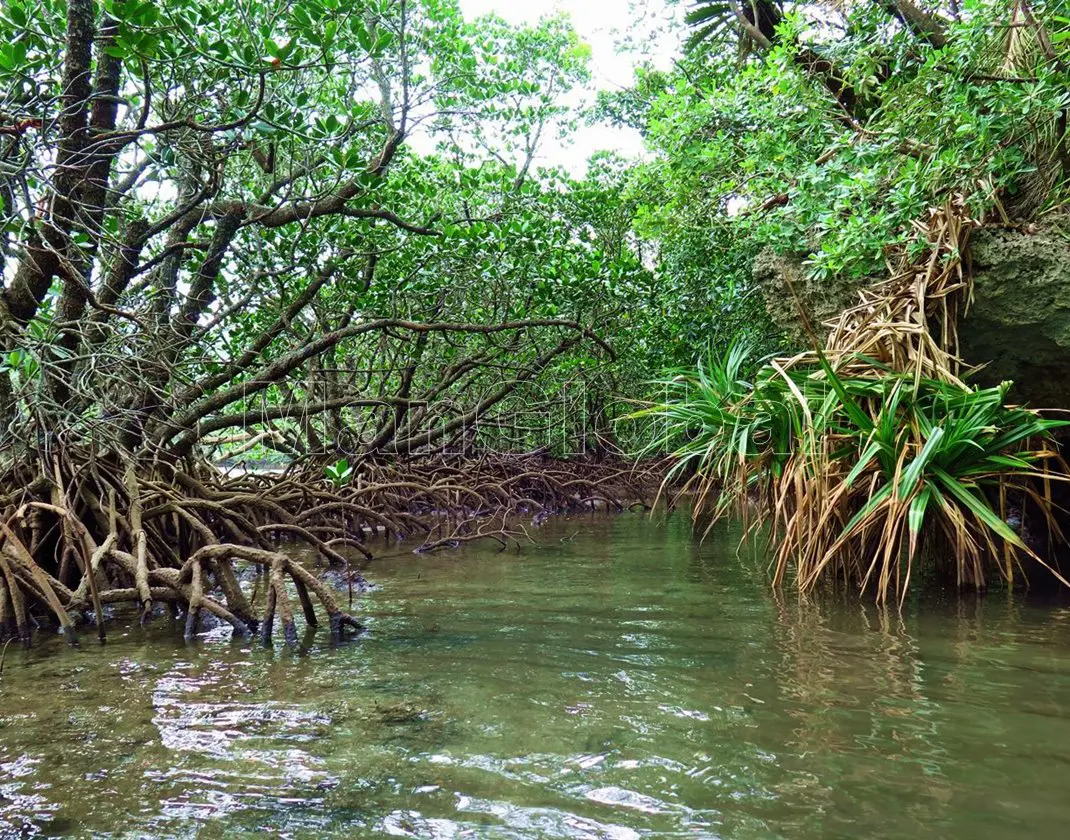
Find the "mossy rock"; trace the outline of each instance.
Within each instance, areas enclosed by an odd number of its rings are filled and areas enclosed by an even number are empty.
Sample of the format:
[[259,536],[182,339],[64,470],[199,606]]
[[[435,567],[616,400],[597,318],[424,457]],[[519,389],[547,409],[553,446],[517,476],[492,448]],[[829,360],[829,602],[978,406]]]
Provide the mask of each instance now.
[[[1032,225],[1021,229],[985,227],[974,232],[968,254],[974,277],[974,302],[959,326],[961,356],[967,363],[984,367],[972,378],[977,385],[990,386],[1005,380],[1014,381],[1013,397],[1034,407],[1070,409],[1070,237],[1063,231],[1067,221],[1060,219],[1041,226]],[[807,279],[803,256],[778,255],[767,249],[756,258],[752,275],[762,292],[773,321],[801,346],[809,345],[792,290],[793,286],[812,323],[823,338],[827,331],[821,326],[858,302],[858,291],[868,280],[839,279],[819,282]]]

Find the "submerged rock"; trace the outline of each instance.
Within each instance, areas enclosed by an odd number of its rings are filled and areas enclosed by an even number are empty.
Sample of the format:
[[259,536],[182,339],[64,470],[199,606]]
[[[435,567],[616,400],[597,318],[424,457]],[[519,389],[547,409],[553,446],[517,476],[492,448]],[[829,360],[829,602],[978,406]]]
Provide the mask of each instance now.
[[360,570],[356,568],[350,569],[348,573],[342,568],[328,568],[319,573],[319,578],[329,586],[338,591],[348,591],[351,585],[354,592],[361,593],[369,592],[375,589],[375,585],[369,582],[360,574]]
[[393,725],[421,722],[429,720],[429,714],[427,710],[409,701],[383,704],[375,703],[375,714],[384,724]]
[[[1015,383],[1012,396],[1035,407],[1070,408],[1070,238],[1055,223],[1043,227],[1031,226],[1025,229],[983,228],[973,232],[970,249],[974,280],[974,302],[959,327],[962,358],[971,365],[985,365],[972,380],[985,387],[1010,379]],[[767,249],[756,258],[752,276],[762,293],[772,319],[798,345],[808,344],[791,287],[796,291],[815,327],[823,337],[827,331],[822,325],[858,302],[858,290],[868,281],[861,279],[808,280],[802,256],[778,255]]]

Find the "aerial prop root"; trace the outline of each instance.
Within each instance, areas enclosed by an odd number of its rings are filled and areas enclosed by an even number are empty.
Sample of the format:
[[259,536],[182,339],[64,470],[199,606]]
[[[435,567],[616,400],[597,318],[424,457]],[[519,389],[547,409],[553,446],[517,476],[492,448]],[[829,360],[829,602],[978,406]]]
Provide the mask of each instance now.
[[[266,619],[278,612],[287,641],[296,644],[296,633],[287,585],[293,585],[307,625],[318,626],[314,604],[325,610],[333,637],[340,638],[346,628],[361,630],[359,622],[340,608],[332,592],[294,558],[273,549],[270,537],[285,534],[310,545],[329,563],[349,566],[347,557],[327,543],[344,534],[339,528],[317,534],[295,523],[291,514],[270,500],[246,498],[233,505],[211,499],[187,497],[190,485],[157,475],[139,480],[133,469],[109,470],[99,463],[93,466],[94,481],[63,481],[59,458],[43,500],[11,493],[0,515],[0,637],[15,637],[27,644],[41,620],[57,625],[73,645],[77,616],[92,612],[100,640],[105,640],[105,605],[136,604],[143,622],[152,616],[154,603],[185,610],[185,637],[198,634],[204,612],[212,615],[245,637],[257,631],[269,642],[272,628]],[[234,564],[246,563],[261,571],[267,582],[267,612],[261,617],[239,582]],[[365,580],[355,573],[349,577],[362,586]],[[288,521],[261,522],[274,516]]]
[[[433,455],[401,462],[362,461],[354,484],[336,487],[323,477],[322,465],[292,470],[283,476],[225,475],[203,462],[141,461],[70,447],[10,471],[0,481],[10,492],[0,499],[0,637],[12,636],[27,643],[40,622],[57,625],[73,644],[78,618],[91,615],[101,642],[106,638],[105,620],[111,607],[133,605],[144,623],[160,604],[183,616],[187,639],[200,633],[206,613],[231,626],[237,634],[271,640],[277,618],[286,642],[296,644],[296,612],[299,607],[307,627],[319,627],[319,609],[334,639],[362,625],[340,606],[334,592],[292,554],[279,550],[280,541],[303,543],[328,565],[344,568],[352,610],[354,588],[363,589],[367,581],[351,566],[354,555],[372,560],[371,540],[423,535],[422,552],[480,539],[505,544],[530,538],[515,519],[536,513],[535,526],[551,512],[592,510],[596,505],[619,509],[627,499],[642,499],[649,481],[640,473],[592,463],[571,464],[535,455],[481,456],[475,460]],[[250,585],[243,586],[239,567],[256,570]]]

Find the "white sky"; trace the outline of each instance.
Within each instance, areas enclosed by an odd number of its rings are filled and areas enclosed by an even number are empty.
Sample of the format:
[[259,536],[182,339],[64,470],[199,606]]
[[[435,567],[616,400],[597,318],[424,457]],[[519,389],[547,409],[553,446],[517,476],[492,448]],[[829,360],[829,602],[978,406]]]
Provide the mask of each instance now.
[[[518,23],[535,23],[542,16],[563,12],[568,13],[580,37],[592,50],[591,65],[594,89],[618,89],[630,86],[635,65],[649,56],[661,67],[669,64],[677,46],[674,39],[664,36],[644,45],[648,56],[619,52],[617,45],[626,34],[635,36],[634,27],[646,13],[663,13],[664,0],[460,0],[460,5],[467,20],[492,12],[508,21]],[[597,150],[614,150],[631,157],[637,157],[643,153],[643,143],[638,133],[629,129],[604,126],[582,126],[565,147],[550,137],[544,143],[536,164],[561,164],[576,175],[582,174],[588,157]]]

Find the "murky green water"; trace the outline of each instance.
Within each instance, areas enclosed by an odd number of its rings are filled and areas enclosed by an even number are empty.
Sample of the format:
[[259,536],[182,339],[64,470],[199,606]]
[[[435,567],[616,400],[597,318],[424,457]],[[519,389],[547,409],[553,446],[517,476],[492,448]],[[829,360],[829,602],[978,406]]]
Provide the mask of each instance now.
[[263,649],[210,634],[195,646],[182,645],[180,628],[114,628],[105,648],[87,638],[79,651],[44,645],[28,653],[11,649],[0,687],[0,834],[205,837],[264,836],[414,837],[1063,838],[1070,827],[1070,609],[997,597],[912,606],[901,620],[849,602],[801,605],[772,598],[759,565],[734,557],[735,534],[721,534],[696,547],[683,520],[659,528],[636,516],[552,523],[541,531],[543,547],[505,556],[476,546],[433,557],[406,557],[377,563],[370,574],[382,587],[364,601],[372,632],[360,642],[332,650],[322,633],[304,654]]

